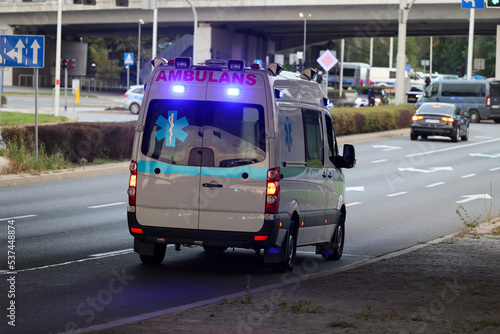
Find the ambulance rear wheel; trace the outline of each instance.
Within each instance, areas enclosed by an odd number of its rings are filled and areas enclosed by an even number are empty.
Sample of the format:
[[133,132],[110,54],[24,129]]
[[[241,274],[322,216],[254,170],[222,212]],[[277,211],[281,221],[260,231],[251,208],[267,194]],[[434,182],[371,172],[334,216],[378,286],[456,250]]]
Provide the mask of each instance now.
[[144,255],[140,255],[140,258],[143,264],[161,264],[164,258],[166,251],[166,244],[155,244],[154,250],[154,254],[152,256]]
[[285,258],[282,262],[280,262],[273,264],[273,271],[281,273],[287,272],[292,270],[295,262],[296,254],[296,236],[295,231],[292,229],[288,231],[282,246],[282,251],[284,252]]

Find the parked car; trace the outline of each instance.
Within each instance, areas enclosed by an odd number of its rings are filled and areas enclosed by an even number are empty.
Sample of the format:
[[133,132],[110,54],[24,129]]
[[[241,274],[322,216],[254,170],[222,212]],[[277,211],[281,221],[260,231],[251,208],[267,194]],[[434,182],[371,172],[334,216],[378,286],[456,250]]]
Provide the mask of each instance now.
[[[362,87],[356,94],[356,96],[354,100],[354,106],[357,108],[367,106],[369,105],[368,98],[368,91],[369,87]],[[382,87],[375,87],[375,106],[384,105],[388,103],[388,99],[387,95],[385,91]]]
[[137,114],[139,113],[144,94],[144,85],[134,85],[130,87],[130,88],[124,95],[123,105],[127,109],[133,114]]
[[410,136],[411,140],[417,140],[420,135],[424,140],[429,136],[445,136],[450,137],[453,142],[458,142],[460,138],[463,141],[467,141],[469,137],[469,121],[468,114],[463,112],[458,106],[450,103],[423,103],[416,112],[412,119],[411,131]]
[[406,93],[407,97],[407,102],[411,104],[416,103],[419,98],[424,95],[425,91],[424,85],[414,84],[411,87],[410,91],[409,91]]
[[433,78],[432,77],[432,82],[444,80],[458,80],[461,78],[457,75],[441,74],[440,74]]

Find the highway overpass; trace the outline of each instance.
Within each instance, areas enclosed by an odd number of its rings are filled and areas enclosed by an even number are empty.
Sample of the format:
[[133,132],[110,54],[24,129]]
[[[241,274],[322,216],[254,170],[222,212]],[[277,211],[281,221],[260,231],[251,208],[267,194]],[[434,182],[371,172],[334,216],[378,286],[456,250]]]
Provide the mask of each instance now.
[[[359,0],[352,4],[346,4],[345,0],[207,0],[189,0],[196,7],[199,24],[197,36],[198,59],[221,58],[263,59],[279,51],[301,46],[303,42],[304,20],[298,13],[307,14],[307,44],[315,44],[342,38],[397,36],[399,9],[399,0]],[[96,5],[75,5],[72,0],[63,0],[62,32],[64,40],[77,40],[81,37],[112,36],[136,36],[139,18],[147,22],[142,28],[142,34],[152,34],[153,11],[144,9],[144,2],[153,0],[128,0],[128,7],[117,7],[115,0],[96,0]],[[469,10],[461,9],[461,0],[416,0],[409,13],[407,36],[467,35],[469,27]],[[56,34],[57,1],[23,2],[19,0],[0,0],[0,22],[14,28],[14,34],[41,34],[53,40]],[[186,0],[158,0],[158,34],[193,34],[193,13]],[[475,35],[489,35],[496,34],[500,19],[500,9],[476,10]]]

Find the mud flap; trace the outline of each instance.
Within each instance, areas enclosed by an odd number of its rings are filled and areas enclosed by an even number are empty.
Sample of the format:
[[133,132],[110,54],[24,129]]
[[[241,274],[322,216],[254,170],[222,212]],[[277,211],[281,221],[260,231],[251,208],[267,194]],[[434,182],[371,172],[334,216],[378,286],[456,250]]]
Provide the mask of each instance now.
[[284,261],[286,257],[286,248],[283,244],[287,231],[284,229],[280,229],[279,232],[278,237],[276,242],[277,246],[264,249],[263,262],[266,263],[278,263]]
[[138,238],[134,238],[134,251],[140,255],[149,256],[153,256],[155,252],[155,243],[151,243],[145,242],[141,240]]

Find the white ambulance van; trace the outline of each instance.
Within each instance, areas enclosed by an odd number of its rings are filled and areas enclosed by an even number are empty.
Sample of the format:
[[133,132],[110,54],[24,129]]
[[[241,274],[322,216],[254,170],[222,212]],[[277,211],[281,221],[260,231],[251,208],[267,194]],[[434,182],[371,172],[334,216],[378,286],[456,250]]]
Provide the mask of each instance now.
[[257,63],[247,68],[242,60],[208,60],[202,64],[192,64],[191,58],[178,58],[169,62],[156,57],[152,62],[154,69],[147,82],[136,129],[130,168],[128,219],[129,230],[134,238],[134,249],[145,264],[158,264],[163,261],[167,244],[174,244],[177,251],[183,246],[201,245],[209,253],[222,253],[228,248],[245,248],[263,252],[264,263],[272,263],[274,271],[283,272],[293,268],[297,246],[316,245],[316,253],[327,259],[339,260],[343,251],[346,210],[343,168],[352,168],[355,164],[354,146],[345,144],[342,156],[338,150],[331,115],[327,107],[328,100],[314,79],[315,72],[309,68],[300,75],[285,71],[277,64],[272,64],[263,69]]

